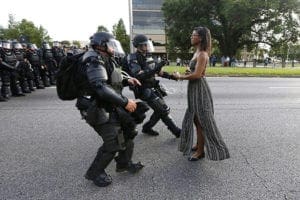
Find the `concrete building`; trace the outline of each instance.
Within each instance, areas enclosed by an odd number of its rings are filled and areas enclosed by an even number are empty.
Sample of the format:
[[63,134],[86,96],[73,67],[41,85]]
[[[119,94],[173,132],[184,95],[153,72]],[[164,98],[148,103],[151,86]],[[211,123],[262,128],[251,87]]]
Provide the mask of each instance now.
[[[164,0],[129,0],[129,11],[130,31],[131,41],[136,34],[145,34],[148,38],[152,40],[154,45],[155,49],[154,55],[162,55],[166,54],[166,44],[165,27],[163,15],[161,8]],[[131,43],[131,52],[133,52],[134,48]]]

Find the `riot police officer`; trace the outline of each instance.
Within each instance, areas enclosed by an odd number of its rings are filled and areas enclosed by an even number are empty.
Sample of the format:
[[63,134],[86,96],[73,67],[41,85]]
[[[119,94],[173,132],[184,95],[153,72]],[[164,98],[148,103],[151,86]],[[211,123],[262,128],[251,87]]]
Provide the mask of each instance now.
[[148,121],[143,126],[142,132],[146,134],[157,136],[159,133],[152,129],[159,120],[161,119],[168,128],[177,139],[180,135],[181,129],[176,126],[173,120],[170,115],[170,109],[164,101],[163,97],[167,95],[163,87],[159,84],[159,80],[154,79],[156,74],[164,78],[172,79],[176,80],[173,76],[161,70],[165,63],[165,61],[158,63],[153,59],[150,53],[154,50],[152,42],[144,35],[139,34],[134,37],[133,42],[134,47],[137,49],[136,52],[127,56],[127,64],[126,68],[130,75],[136,78],[141,82],[142,86],[137,87],[133,88],[136,98],[140,98],[142,100],[147,102],[149,106],[153,109],[153,113]]
[[[133,163],[131,160],[134,146],[133,139],[137,133],[134,128],[125,130],[123,121],[129,112],[134,112],[137,106],[136,102],[123,96],[121,93],[123,85],[136,85],[141,83],[135,78],[123,79],[118,68],[113,58],[113,54],[123,51],[121,47],[117,45],[116,41],[111,34],[104,32],[97,32],[90,39],[90,49],[82,56],[82,64],[78,71],[76,79],[79,84],[80,92],[83,95],[77,99],[77,106],[82,116],[86,121],[102,138],[103,144],[99,149],[95,158],[85,175],[88,180],[92,180],[97,186],[104,187],[112,183],[112,179],[104,170],[115,157],[117,172],[128,171],[132,173],[138,172],[143,166],[141,163]],[[114,156],[118,153],[117,157]]]
[[65,55],[63,49],[62,50],[61,45],[58,41],[54,41],[53,43],[52,50],[53,56],[57,64],[58,66],[60,62]]
[[[1,56],[0,59],[0,82],[2,87],[2,82],[1,78],[2,70],[3,70],[1,64]],[[0,102],[6,101],[6,99],[2,96],[1,89],[0,91]],[[0,52],[2,48],[2,41],[0,41]]]
[[16,69],[17,61],[15,54],[13,53],[12,46],[10,41],[2,41],[2,47],[0,50],[1,59],[1,63],[0,64],[2,69],[1,78],[2,82],[1,91],[3,97],[7,99],[9,99],[11,91],[12,96],[25,96],[21,89],[19,81],[19,77]]
[[43,83],[40,75],[42,70],[43,70],[41,67],[41,59],[38,53],[38,50],[36,45],[31,43],[28,43],[26,47],[26,58],[29,62],[30,63],[33,70],[33,80],[37,89],[44,89],[44,85]]
[[25,51],[20,43],[16,41],[13,41],[12,43],[13,51],[15,55],[18,62],[17,69],[18,76],[20,81],[20,85],[23,93],[31,93],[31,91],[34,91],[33,84],[33,80],[32,82],[33,77],[32,70],[27,60],[26,58],[25,60]]
[[[42,56],[42,64],[44,68],[45,68],[51,85],[55,85],[56,83],[55,77],[57,70],[57,64],[55,60],[50,46],[49,43],[43,41],[41,50]],[[45,80],[45,83],[44,81],[45,86],[49,86],[48,85]]]

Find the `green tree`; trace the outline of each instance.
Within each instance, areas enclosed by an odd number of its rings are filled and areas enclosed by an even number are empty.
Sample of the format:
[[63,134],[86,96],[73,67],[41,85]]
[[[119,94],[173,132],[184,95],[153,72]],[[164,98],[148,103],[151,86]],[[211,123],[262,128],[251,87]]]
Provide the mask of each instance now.
[[99,27],[98,25],[97,32],[109,32],[107,28],[104,26],[100,25]]
[[69,47],[71,44],[71,42],[67,40],[63,40],[62,42],[61,40],[61,44],[64,46]]
[[[165,0],[162,9],[164,14],[166,25],[166,31],[169,41],[170,49],[176,49],[180,52],[187,52],[190,46],[190,34],[193,28],[199,26],[207,26],[211,31],[212,37],[218,41],[218,46],[223,55],[233,56],[246,45],[249,50],[254,47],[259,43],[265,43],[270,45],[281,44],[285,41],[295,41],[297,35],[299,35],[299,21],[291,16],[295,13],[299,13],[300,3],[298,0],[281,0],[277,1],[247,0],[213,0],[209,1],[203,0]],[[284,40],[279,40],[275,36],[281,34],[286,36]],[[283,34],[283,29],[285,29],[285,33]],[[290,29],[286,30],[287,26]]]
[[40,46],[43,41],[50,41],[51,39],[46,29],[44,29],[41,25],[40,27],[36,27],[33,22],[23,19],[19,22],[15,21],[14,16],[10,14],[9,17],[8,24],[8,28],[6,29],[4,28],[0,29],[0,34],[3,39],[18,39],[22,36],[24,36],[28,41],[29,42],[34,43]]
[[16,22],[13,15],[11,14],[9,14],[8,27],[6,30],[5,28],[1,29],[1,34],[4,40],[5,39],[18,39],[20,34],[18,28],[18,22]]
[[81,48],[81,43],[78,41],[74,40],[72,43],[74,44],[72,45],[75,45],[79,48]]
[[129,52],[130,50],[130,39],[129,35],[126,34],[126,29],[124,23],[122,19],[120,19],[118,23],[113,26],[113,35],[117,38],[115,39],[119,40],[125,52]]

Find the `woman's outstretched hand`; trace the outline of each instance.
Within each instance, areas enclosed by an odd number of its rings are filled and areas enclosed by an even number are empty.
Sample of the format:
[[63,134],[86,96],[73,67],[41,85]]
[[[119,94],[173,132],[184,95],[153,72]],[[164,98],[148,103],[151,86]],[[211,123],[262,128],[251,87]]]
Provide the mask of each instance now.
[[180,74],[179,72],[173,72],[172,76],[173,74],[173,76],[176,80],[180,80],[181,75]]

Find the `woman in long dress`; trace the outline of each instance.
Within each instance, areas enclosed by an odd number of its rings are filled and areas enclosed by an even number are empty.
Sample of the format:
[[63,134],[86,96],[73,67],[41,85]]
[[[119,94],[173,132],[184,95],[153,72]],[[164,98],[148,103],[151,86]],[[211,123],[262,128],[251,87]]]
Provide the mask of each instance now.
[[[215,160],[222,160],[230,157],[228,149],[223,140],[214,118],[214,112],[212,95],[205,77],[205,73],[206,67],[209,62],[209,58],[211,49],[211,37],[209,29],[205,27],[195,27],[191,36],[191,43],[195,48],[195,52],[189,64],[190,72],[183,75],[178,74],[176,75],[179,80],[189,80],[187,93],[188,105],[182,124],[181,140],[179,146],[179,150],[185,155],[189,155],[192,150],[195,152],[189,157],[189,161],[196,161],[206,156],[208,159]],[[192,148],[193,142],[194,128],[193,124],[195,125],[197,133],[197,144]],[[204,146],[206,150],[206,155],[204,151]]]

